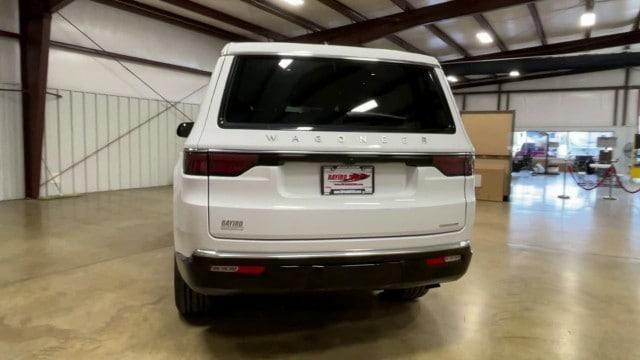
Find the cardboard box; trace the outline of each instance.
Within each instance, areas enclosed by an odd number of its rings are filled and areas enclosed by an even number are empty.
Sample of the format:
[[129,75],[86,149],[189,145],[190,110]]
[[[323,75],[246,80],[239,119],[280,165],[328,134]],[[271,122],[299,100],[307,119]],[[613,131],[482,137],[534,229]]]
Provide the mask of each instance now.
[[506,196],[509,196],[510,192],[510,165],[508,160],[498,159],[476,159],[475,173],[481,176],[482,180],[481,185],[476,187],[476,200],[499,201],[503,201]]
[[504,156],[508,157],[511,156],[511,147],[512,143],[514,114],[513,112],[462,112],[462,118],[465,129],[478,155]]
[[476,187],[476,200],[497,201],[502,202],[503,200],[504,177],[502,169],[478,169],[475,171],[482,176],[483,181],[480,187]]

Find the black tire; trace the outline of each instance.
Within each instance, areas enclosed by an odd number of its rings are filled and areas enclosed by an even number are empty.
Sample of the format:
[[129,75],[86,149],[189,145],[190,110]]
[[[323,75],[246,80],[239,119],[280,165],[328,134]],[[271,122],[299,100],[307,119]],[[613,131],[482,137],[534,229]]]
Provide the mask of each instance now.
[[385,290],[381,293],[381,297],[386,300],[395,301],[412,301],[417,299],[423,296],[428,293],[430,287],[426,286],[421,286],[419,287],[410,288],[402,289],[391,289]]
[[209,307],[211,299],[207,296],[196,292],[189,287],[182,277],[174,261],[174,284],[175,304],[177,309],[181,315],[186,316],[200,314],[206,312]]

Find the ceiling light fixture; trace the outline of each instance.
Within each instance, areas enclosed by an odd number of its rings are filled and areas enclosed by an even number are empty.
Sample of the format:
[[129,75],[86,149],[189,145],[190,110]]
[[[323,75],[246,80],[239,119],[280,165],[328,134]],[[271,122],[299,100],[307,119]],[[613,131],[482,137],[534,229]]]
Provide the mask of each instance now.
[[518,77],[522,74],[517,70],[513,70],[509,72],[509,76],[512,77]]
[[455,83],[459,81],[459,80],[456,76],[452,75],[448,75],[450,76],[447,76],[447,80],[452,83]]
[[288,69],[286,68],[290,66],[289,65],[293,62],[293,59],[283,58],[285,59],[281,59],[278,64],[282,69]]
[[591,12],[586,12],[581,15],[580,20],[580,26],[583,27],[591,27],[595,25],[596,21],[596,17],[595,13]]
[[295,6],[300,6],[304,4],[304,0],[284,0],[289,4]]
[[366,112],[377,107],[378,107],[378,103],[376,101],[372,99],[358,106],[354,107],[351,111],[352,112]]
[[493,43],[493,39],[491,35],[487,32],[485,31],[481,31],[476,34],[477,39],[483,44],[486,44]]

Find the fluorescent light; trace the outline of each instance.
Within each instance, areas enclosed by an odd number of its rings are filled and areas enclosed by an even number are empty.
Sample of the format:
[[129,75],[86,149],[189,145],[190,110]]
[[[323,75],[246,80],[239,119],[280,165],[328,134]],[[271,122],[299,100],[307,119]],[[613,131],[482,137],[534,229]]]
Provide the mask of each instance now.
[[289,4],[295,6],[300,6],[304,4],[304,0],[284,0]]
[[591,12],[586,12],[581,15],[580,20],[580,26],[583,27],[591,27],[596,24],[595,23],[596,21],[596,17],[595,13]]
[[378,107],[378,103],[374,100],[370,100],[352,109],[351,112],[365,112],[375,108]]
[[296,130],[305,131],[309,131],[313,130],[313,127],[309,126],[300,126],[296,128]]
[[452,83],[458,82],[459,80],[456,76],[450,75],[448,77],[447,75],[447,80]]
[[278,64],[282,69],[286,69],[293,61],[293,59],[285,58],[286,59],[281,59],[279,63]]
[[481,31],[476,34],[477,39],[482,43],[485,44],[493,43],[493,39],[491,35],[487,32],[485,31]]
[[517,70],[513,70],[509,72],[509,76],[512,77],[519,77],[521,75],[519,71]]

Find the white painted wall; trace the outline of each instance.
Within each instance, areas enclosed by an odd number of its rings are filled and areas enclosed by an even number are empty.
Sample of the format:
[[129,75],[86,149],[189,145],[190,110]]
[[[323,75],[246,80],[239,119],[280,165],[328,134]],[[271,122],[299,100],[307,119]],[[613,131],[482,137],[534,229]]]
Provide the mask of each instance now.
[[[0,200],[24,198],[24,178],[22,128],[22,96],[20,92],[0,91]],[[17,39],[0,38],[0,89],[20,89],[20,72],[19,47]],[[1,0],[0,5],[0,29],[13,32],[18,32],[18,0]]]
[[587,92],[566,92],[544,93],[515,93],[510,95],[510,110],[516,110],[516,125],[517,129],[569,127],[604,127],[613,126],[614,100],[615,96],[614,91],[591,91]]
[[118,96],[56,89],[49,89],[62,97],[49,96],[46,106],[46,123],[41,196],[47,197],[101,191],[168,185],[172,183],[172,170],[184,140],[175,136],[175,129],[179,123],[196,116],[199,105],[182,103],[176,108],[168,108],[162,100]]
[[[75,0],[59,12],[106,50],[178,65],[211,71],[222,49],[226,42],[220,39],[100,4],[87,0]],[[48,87],[154,99],[161,98],[124,69],[121,65],[110,59],[89,56],[53,48],[50,53]],[[207,77],[145,65],[124,63],[153,87],[164,97],[170,100],[178,100],[209,81]],[[52,19],[51,39],[92,48],[98,48],[94,44],[60,16],[55,13]],[[203,91],[186,100],[192,102],[200,102]]]
[[[137,79],[120,64],[112,59],[89,56],[59,49],[51,48],[50,55],[48,86],[63,97],[48,97],[46,112],[46,124],[41,196],[52,196],[165,185],[171,184],[173,167],[183,143],[174,133],[178,123],[195,119],[209,77],[200,75],[127,62],[123,63],[151,86],[153,90]],[[168,63],[211,71],[225,42],[219,39],[126,12],[86,0],[76,0],[62,10],[61,14],[106,50]],[[52,39],[93,48],[98,47],[61,16],[56,14],[52,20]],[[171,101],[184,101],[177,109],[168,108],[162,97]]]
[[[634,134],[638,132],[640,99],[638,90],[628,91],[627,108],[623,110],[623,91],[619,90],[616,104],[614,90],[607,90],[552,92],[543,90],[551,89],[597,87],[624,85],[624,70],[609,71],[510,83],[502,85],[502,91],[507,92],[511,90],[540,90],[540,92],[502,94],[501,107],[497,109],[498,99],[497,89],[490,90],[475,88],[464,89],[456,92],[456,100],[460,109],[470,111],[503,110],[516,110],[515,130],[536,130],[561,131],[565,130],[586,131],[613,131],[618,138],[618,147],[615,154],[621,159],[621,169],[628,163],[622,154],[622,150],[625,144],[633,141]],[[640,69],[631,69],[630,85],[640,85]],[[463,94],[464,92],[485,91],[496,91],[492,94]],[[624,110],[626,114],[626,126],[622,126]],[[614,120],[614,107],[617,107],[616,115]]]
[[[162,97],[171,101],[184,100],[179,108],[193,120],[209,79],[205,76],[134,63],[123,62],[161,95],[156,94],[114,60],[86,55],[51,47],[49,59],[48,87],[63,97],[48,96],[46,107],[44,157],[42,166],[41,195],[48,196],[170,184],[172,167],[181,141],[174,136],[177,123],[189,120],[173,108],[150,120],[165,107]],[[226,41],[86,0],[76,0],[60,11],[64,16],[108,51],[211,71]],[[17,92],[0,92],[0,200],[24,197],[24,183],[22,150],[21,95]],[[19,45],[17,40],[0,38],[0,87],[20,88]],[[54,13],[52,20],[51,39],[58,41],[94,48],[99,48],[60,16]],[[18,32],[18,0],[0,0],[0,29]]]

